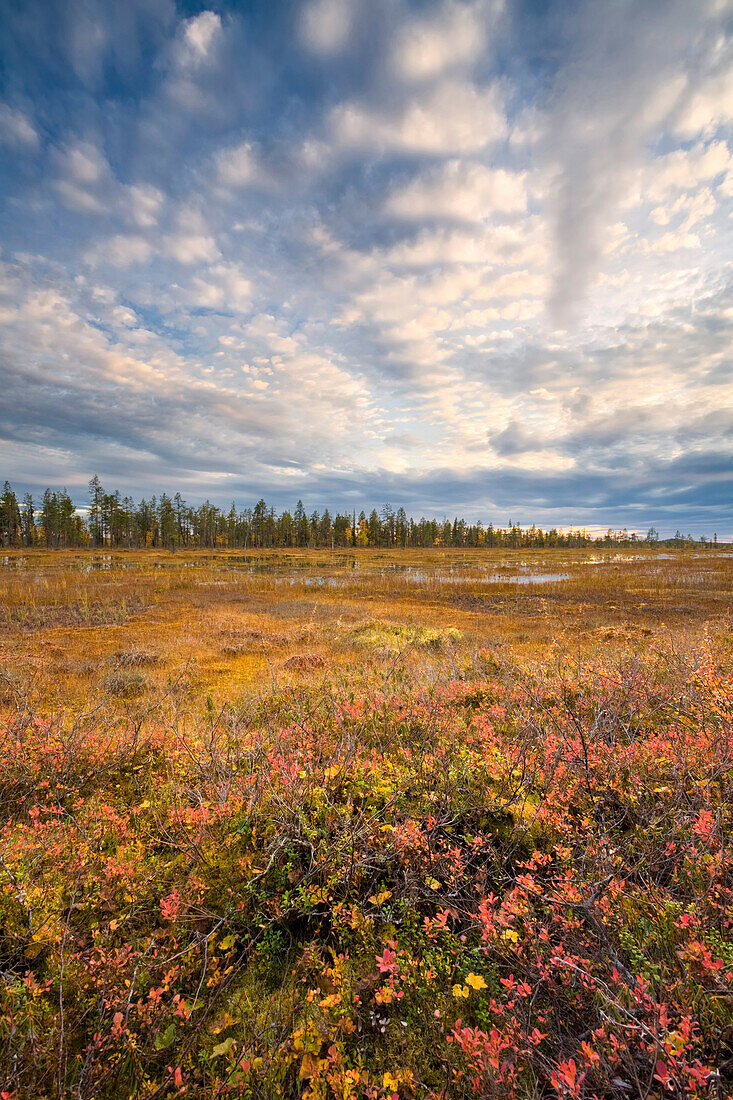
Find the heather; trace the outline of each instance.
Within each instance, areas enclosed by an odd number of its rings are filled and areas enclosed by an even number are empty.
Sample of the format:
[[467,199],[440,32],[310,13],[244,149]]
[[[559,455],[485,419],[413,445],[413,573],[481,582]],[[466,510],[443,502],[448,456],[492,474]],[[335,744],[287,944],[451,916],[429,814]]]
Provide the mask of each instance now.
[[[590,574],[560,560],[572,577],[547,584],[472,584],[459,592],[436,579],[417,588],[392,575],[330,586],[276,585],[276,577],[190,570],[140,581],[140,605],[114,622],[60,617],[51,630],[16,615],[3,648],[0,796],[0,1072],[4,1098],[246,1097],[363,1098],[724,1096],[733,1068],[733,960],[730,769],[733,758],[733,636],[727,614],[731,566],[720,557],[713,578],[690,585],[703,566],[682,556],[655,576],[629,562]],[[65,587],[36,560],[59,609],[83,604],[77,585],[125,585],[130,575],[64,574]],[[214,636],[223,674],[179,651],[174,622],[203,653]]]

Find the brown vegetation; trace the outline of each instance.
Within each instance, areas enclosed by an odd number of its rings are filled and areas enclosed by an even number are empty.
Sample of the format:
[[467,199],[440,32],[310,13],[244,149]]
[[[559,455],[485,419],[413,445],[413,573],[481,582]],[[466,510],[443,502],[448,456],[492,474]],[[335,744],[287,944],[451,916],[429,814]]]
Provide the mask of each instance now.
[[0,1090],[12,1100],[214,1097],[397,1100],[708,1097],[733,1082],[733,919],[730,776],[733,765],[733,558],[719,552],[598,557],[594,552],[363,552],[336,554],[217,555],[26,553],[0,568]]

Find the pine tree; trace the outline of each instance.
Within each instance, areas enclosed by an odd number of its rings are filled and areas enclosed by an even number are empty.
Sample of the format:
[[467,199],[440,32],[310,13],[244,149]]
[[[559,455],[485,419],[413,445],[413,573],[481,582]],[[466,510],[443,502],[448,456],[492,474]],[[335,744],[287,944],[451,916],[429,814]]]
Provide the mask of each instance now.
[[37,535],[35,521],[35,514],[33,498],[30,493],[26,493],[24,499],[22,517],[22,535],[23,545],[27,547],[32,547],[35,543]]
[[11,487],[10,483],[6,480],[4,484],[3,494],[0,500],[0,543],[6,547],[21,546],[21,516],[16,496]]
[[89,495],[90,499],[89,516],[89,529],[93,545],[102,546],[104,539],[103,520],[102,513],[104,493],[99,477],[96,473],[89,481]]

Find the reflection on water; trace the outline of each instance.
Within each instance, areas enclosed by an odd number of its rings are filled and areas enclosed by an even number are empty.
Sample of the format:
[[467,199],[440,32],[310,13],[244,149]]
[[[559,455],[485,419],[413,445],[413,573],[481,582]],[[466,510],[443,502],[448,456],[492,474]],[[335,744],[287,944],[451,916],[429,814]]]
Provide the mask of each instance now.
[[[460,573],[456,570],[429,570],[406,567],[401,570],[401,581],[420,586],[433,584],[438,585],[521,584],[525,585],[567,580],[571,574],[564,572],[535,572],[509,573],[484,571],[468,573]],[[343,587],[359,583],[356,579],[349,576],[292,576],[276,577],[276,583],[322,587]],[[386,578],[393,575],[393,571],[388,569],[369,570],[368,576]]]
[[[523,586],[546,585],[587,577],[586,570],[599,571],[616,566],[632,566],[643,575],[658,576],[667,583],[693,585],[706,583],[715,567],[716,559],[732,557],[731,552],[715,551],[692,555],[697,559],[704,559],[708,568],[703,572],[701,561],[690,567],[687,560],[669,552],[647,553],[596,552],[586,557],[574,557],[549,551],[546,555],[528,558],[492,557],[489,550],[484,561],[479,556],[439,558],[432,564],[429,552],[420,552],[423,559],[418,564],[394,560],[379,550],[359,555],[358,561],[350,550],[312,554],[295,551],[273,554],[267,551],[247,551],[234,554],[185,550],[164,555],[159,549],[151,558],[112,551],[73,555],[0,555],[0,566],[20,570],[30,566],[35,581],[52,572],[70,569],[85,573],[124,570],[144,575],[154,570],[215,570],[220,577],[227,572],[231,578],[261,575],[270,576],[275,584],[291,587],[302,586],[313,589],[358,588],[371,581],[394,582],[412,587],[471,586],[475,589],[491,585]],[[202,580],[208,585],[229,583],[202,575]],[[675,562],[671,573],[668,562]]]

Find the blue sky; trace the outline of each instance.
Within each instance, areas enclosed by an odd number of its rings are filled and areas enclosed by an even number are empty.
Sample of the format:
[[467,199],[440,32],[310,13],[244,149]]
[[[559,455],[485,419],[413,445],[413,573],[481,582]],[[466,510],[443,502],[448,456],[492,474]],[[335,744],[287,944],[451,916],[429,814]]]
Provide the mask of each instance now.
[[262,494],[277,506],[371,507],[387,500],[416,514],[462,514],[472,519],[690,530],[733,538],[733,371],[731,364],[733,245],[733,3],[729,0],[420,0],[312,0],[203,5],[162,0],[28,0],[0,4],[0,387],[0,473],[21,490],[65,484],[80,502],[90,473],[135,496],[163,489],[244,507]]

